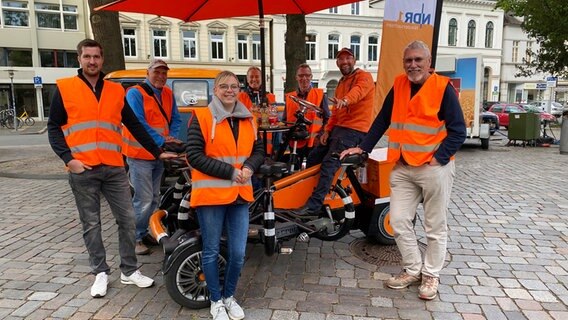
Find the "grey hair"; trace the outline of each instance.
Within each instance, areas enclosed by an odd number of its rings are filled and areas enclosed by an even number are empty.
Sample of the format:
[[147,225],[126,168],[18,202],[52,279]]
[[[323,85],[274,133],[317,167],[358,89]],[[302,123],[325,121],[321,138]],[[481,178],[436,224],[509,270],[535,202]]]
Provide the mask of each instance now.
[[427,57],[431,57],[431,54],[429,46],[424,42],[420,40],[415,40],[410,43],[405,47],[404,52],[405,53],[409,50],[422,50],[427,53]]

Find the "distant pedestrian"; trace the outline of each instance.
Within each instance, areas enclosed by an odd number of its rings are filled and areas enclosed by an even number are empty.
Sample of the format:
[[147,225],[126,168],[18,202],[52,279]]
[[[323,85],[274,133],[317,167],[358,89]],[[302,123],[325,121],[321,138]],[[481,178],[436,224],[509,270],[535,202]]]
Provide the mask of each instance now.
[[[420,282],[419,298],[432,301],[437,295],[439,280],[439,273],[443,266],[446,253],[447,235],[447,217],[449,201],[455,174],[454,156],[466,138],[466,128],[462,111],[454,88],[448,78],[430,72],[431,56],[428,46],[423,41],[413,41],[404,50],[403,66],[406,73],[396,77],[392,88],[386,97],[380,112],[360,146],[346,150],[340,156],[364,151],[370,152],[388,128],[389,130],[388,161],[396,163],[390,175],[391,196],[390,209],[390,222],[394,232],[396,242],[402,256],[403,272],[387,280],[386,284],[389,288],[401,289]],[[424,208],[424,226],[428,245],[423,263],[418,246],[413,223],[417,207],[421,201]]]
[[162,153],[137,119],[131,108],[125,105],[125,92],[120,84],[105,80],[102,72],[103,60],[103,47],[97,42],[87,38],[77,44],[77,52],[80,68],[77,76],[57,80],[57,87],[53,97],[48,124],[48,134],[50,145],[55,152],[65,163],[69,172],[69,183],[74,194],[83,230],[83,238],[89,254],[89,260],[92,271],[96,276],[91,289],[91,295],[96,298],[105,296],[107,291],[109,267],[106,261],[106,253],[103,242],[100,209],[100,194],[106,198],[118,227],[118,238],[121,274],[120,279],[122,284],[133,284],[139,287],[150,287],[154,283],[153,279],[140,274],[135,253],[135,221],[128,182],[121,152],[121,122],[128,128],[144,148],[157,158],[171,158],[176,156]]

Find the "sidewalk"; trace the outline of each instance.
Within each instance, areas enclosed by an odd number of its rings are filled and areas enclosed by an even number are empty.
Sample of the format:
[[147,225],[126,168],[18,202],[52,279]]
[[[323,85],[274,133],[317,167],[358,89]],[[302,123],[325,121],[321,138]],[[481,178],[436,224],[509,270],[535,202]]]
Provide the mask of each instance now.
[[[376,245],[365,240],[362,232],[355,230],[339,241],[326,243],[312,238],[308,244],[292,241],[284,245],[295,249],[291,255],[264,256],[262,245],[248,245],[246,262],[237,291],[237,298],[244,306],[247,320],[374,320],[378,319],[543,320],[568,320],[568,192],[566,188],[568,155],[560,155],[558,148],[505,147],[503,139],[493,136],[490,151],[466,146],[459,151],[456,161],[457,173],[450,206],[448,250],[438,298],[428,302],[417,298],[417,285],[400,291],[384,288],[384,280],[401,270],[396,254],[396,247]],[[107,297],[93,300],[88,293],[94,277],[89,275],[88,258],[83,242],[73,197],[66,179],[45,180],[0,178],[0,221],[3,232],[0,236],[0,319],[186,319],[193,320],[210,319],[208,309],[192,310],[180,307],[168,296],[161,273],[163,253],[155,246],[151,255],[139,257],[140,271],[155,278],[156,286],[146,289],[122,285],[119,280],[117,227],[105,201],[102,210],[103,235],[112,272]],[[422,228],[422,213],[419,209],[418,230]]]
[[0,135],[4,135],[33,134],[40,134],[44,133],[47,129],[47,120],[43,121],[36,120],[34,125],[32,126],[28,126],[24,124],[19,128],[17,130],[13,129],[9,129],[5,127],[0,127]]

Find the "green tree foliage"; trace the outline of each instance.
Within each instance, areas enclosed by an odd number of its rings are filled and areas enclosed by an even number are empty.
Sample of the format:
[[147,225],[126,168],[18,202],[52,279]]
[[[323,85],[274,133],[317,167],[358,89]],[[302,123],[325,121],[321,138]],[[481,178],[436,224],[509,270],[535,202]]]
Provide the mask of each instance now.
[[524,65],[519,65],[519,75],[528,76],[538,72],[560,76],[566,78],[568,77],[568,6],[566,0],[496,0],[496,7],[523,19],[521,26],[527,33],[529,37],[534,38],[540,47],[536,52],[529,49],[527,53],[531,60],[523,59]]

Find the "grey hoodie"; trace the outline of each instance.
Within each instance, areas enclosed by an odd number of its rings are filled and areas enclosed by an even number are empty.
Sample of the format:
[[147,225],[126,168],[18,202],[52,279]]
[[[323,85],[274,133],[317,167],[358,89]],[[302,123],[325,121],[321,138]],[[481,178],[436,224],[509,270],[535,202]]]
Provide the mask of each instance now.
[[244,119],[249,118],[253,126],[255,133],[255,141],[257,134],[257,128],[255,122],[251,113],[244,104],[237,100],[234,108],[232,112],[227,111],[218,97],[214,95],[212,100],[208,107],[211,113],[213,118],[213,122],[211,136],[212,141],[215,137],[215,130],[216,124],[221,122],[225,119],[230,117]]

